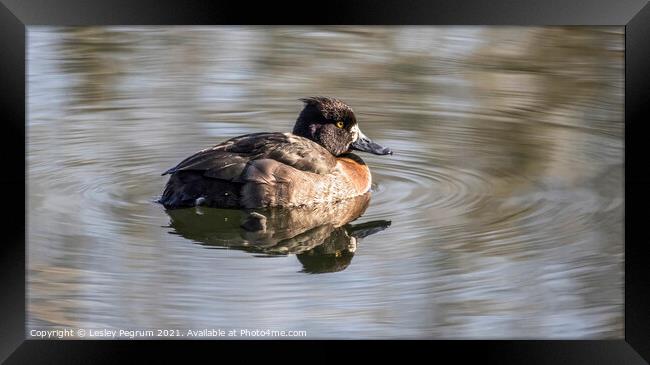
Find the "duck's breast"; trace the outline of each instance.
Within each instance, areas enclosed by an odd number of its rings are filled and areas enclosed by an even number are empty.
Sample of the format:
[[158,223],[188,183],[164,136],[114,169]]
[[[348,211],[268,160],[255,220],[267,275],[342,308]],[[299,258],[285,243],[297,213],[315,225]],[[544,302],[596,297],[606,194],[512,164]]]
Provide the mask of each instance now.
[[337,158],[337,170],[341,171],[341,175],[344,176],[348,183],[354,190],[356,195],[364,194],[370,190],[372,181],[370,171],[366,164],[355,155],[356,159],[349,157],[341,157]]

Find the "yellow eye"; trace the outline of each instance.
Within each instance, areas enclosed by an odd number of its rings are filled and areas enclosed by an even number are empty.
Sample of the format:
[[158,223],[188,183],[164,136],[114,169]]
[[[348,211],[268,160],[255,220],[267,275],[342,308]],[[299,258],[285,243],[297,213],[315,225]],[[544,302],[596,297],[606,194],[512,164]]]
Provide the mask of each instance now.
[[343,128],[344,126],[344,122],[342,121],[338,121],[336,124],[337,127],[339,128]]

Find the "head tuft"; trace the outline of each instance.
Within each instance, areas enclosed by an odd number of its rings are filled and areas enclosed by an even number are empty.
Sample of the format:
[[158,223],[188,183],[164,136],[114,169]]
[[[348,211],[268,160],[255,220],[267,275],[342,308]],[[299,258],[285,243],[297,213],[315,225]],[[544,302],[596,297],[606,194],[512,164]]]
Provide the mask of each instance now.
[[349,118],[354,118],[354,111],[350,106],[341,100],[333,97],[318,96],[317,96],[298,99],[305,104],[305,109],[312,107],[319,111],[326,120],[339,120]]

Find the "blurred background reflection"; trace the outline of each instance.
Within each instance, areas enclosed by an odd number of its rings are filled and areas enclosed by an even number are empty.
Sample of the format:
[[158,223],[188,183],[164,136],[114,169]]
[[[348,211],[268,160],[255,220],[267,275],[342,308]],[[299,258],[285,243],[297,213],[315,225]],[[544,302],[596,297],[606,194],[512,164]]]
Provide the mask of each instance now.
[[[29,27],[28,32],[27,186],[28,196],[28,329],[55,326],[106,328],[198,328],[306,330],[310,338],[623,338],[623,27]],[[240,134],[265,131],[290,131],[301,106],[298,97],[325,95],[340,97],[354,107],[361,126],[370,137],[396,152],[388,158],[363,154],[373,174],[373,190],[367,201],[352,206],[338,222],[315,221],[298,228],[289,217],[274,237],[250,235],[239,227],[240,211],[202,210],[167,211],[154,202],[167,179],[159,174],[194,152]]]

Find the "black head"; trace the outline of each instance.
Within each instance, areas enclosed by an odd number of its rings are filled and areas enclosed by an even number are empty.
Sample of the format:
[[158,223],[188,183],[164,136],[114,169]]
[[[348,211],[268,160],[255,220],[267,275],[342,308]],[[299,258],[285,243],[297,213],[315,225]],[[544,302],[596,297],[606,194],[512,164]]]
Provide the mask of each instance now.
[[380,155],[392,154],[391,150],[373,142],[360,131],[352,108],[339,99],[328,97],[311,97],[300,99],[306,104],[298,117],[293,130],[294,134],[313,140],[336,156],[356,150],[368,152]]

